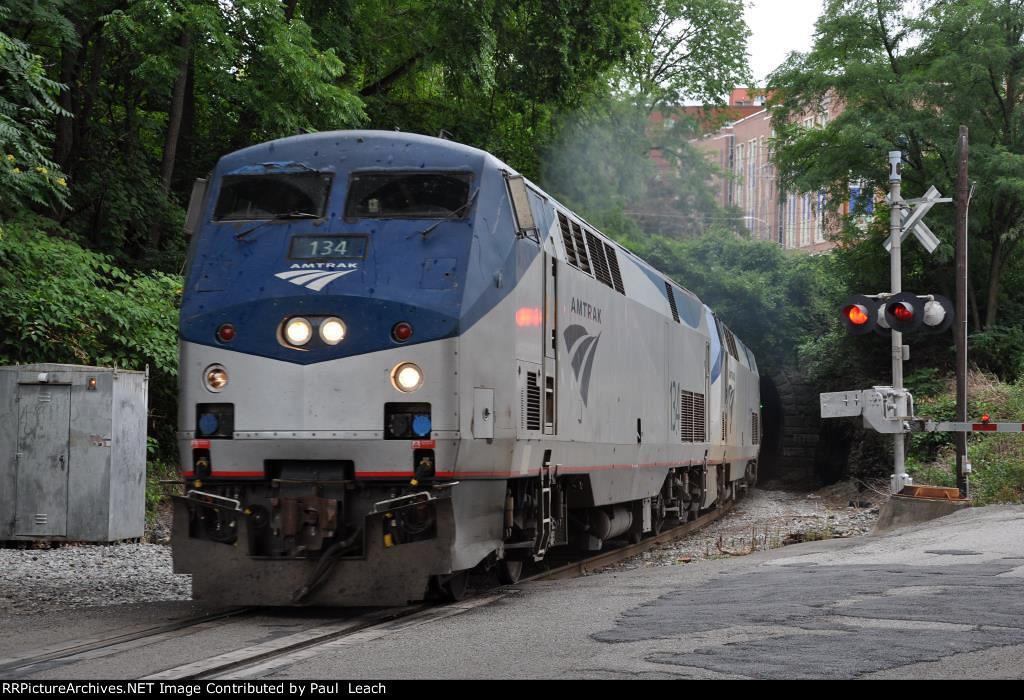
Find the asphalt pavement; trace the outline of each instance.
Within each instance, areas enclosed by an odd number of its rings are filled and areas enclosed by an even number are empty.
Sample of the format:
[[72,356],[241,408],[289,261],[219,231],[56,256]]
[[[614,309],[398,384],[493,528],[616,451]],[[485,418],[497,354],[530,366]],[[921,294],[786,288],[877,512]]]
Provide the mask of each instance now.
[[1024,678],[1024,506],[997,506],[966,511],[882,536],[807,543],[743,557],[596,575],[577,580],[525,584],[515,593],[485,607],[336,653],[328,652],[281,671],[274,678],[690,678]]

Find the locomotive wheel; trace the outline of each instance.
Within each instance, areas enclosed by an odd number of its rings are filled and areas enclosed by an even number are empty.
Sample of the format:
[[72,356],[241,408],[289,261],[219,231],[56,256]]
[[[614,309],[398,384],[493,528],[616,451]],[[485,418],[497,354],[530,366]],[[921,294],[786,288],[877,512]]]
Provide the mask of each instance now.
[[524,567],[524,563],[522,560],[514,561],[507,558],[500,560],[497,564],[497,575],[499,582],[505,585],[509,585],[518,583],[521,577]]
[[756,485],[758,473],[757,472],[757,461],[752,461],[747,463],[745,476],[745,480],[747,488],[751,488]]
[[652,532],[655,536],[661,533],[666,518],[665,503],[664,499],[660,493],[652,500],[651,508],[652,522]]
[[452,574],[441,586],[441,592],[443,599],[447,602],[458,602],[464,599],[467,591],[468,577],[468,571],[463,571]]

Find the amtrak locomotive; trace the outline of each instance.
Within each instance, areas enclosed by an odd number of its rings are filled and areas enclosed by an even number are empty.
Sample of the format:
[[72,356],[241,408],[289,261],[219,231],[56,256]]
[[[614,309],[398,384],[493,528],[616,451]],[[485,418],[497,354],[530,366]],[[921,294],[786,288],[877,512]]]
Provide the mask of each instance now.
[[609,540],[658,532],[667,519],[689,520],[755,481],[761,426],[757,367],[751,352],[698,298],[645,263],[486,152],[444,140],[396,132],[348,131],[295,136],[247,148],[222,158],[208,180],[197,182],[188,214],[192,240],[180,321],[181,344],[179,438],[185,494],[175,499],[173,542],[174,571],[192,574],[195,598],[235,605],[393,605],[423,599],[431,588],[452,599],[462,595],[469,569],[495,567],[503,582],[517,581],[525,561],[542,559],[553,546],[597,551]]

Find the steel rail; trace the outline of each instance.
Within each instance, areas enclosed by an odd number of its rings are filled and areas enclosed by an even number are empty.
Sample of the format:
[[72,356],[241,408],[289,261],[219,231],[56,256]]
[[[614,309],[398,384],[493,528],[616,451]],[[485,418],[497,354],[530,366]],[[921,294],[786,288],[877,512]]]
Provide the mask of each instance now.
[[93,659],[96,655],[91,653],[142,640],[150,640],[154,643],[183,630],[195,627],[200,627],[229,618],[249,615],[256,611],[252,608],[232,608],[198,616],[177,620],[165,624],[122,632],[107,637],[70,640],[19,656],[0,658],[0,678],[9,679],[15,671],[22,673],[31,671],[40,665],[58,666],[76,662],[86,655]]
[[676,540],[701,529],[729,512],[737,501],[733,500],[694,520],[677,526],[652,537],[642,540],[638,543],[621,547],[575,562],[571,563],[521,579],[520,583],[524,582],[544,580],[558,580],[579,577],[640,554],[658,545]]

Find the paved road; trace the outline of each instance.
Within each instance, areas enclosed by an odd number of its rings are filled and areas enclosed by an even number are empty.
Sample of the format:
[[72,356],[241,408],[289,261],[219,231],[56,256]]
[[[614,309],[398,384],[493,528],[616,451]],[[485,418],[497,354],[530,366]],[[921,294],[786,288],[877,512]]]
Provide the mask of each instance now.
[[620,678],[847,678],[870,677],[925,678],[1024,678],[1024,507],[994,507],[965,511],[931,523],[884,536],[804,544],[742,558],[599,575],[578,580],[525,585],[519,593],[487,607],[339,653],[321,656],[291,667],[275,677]]

